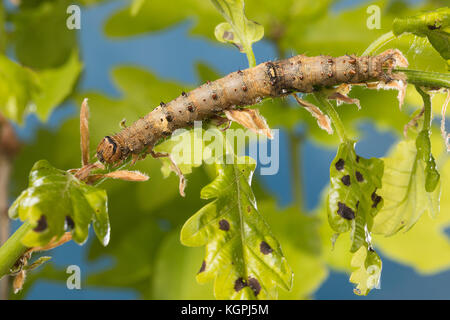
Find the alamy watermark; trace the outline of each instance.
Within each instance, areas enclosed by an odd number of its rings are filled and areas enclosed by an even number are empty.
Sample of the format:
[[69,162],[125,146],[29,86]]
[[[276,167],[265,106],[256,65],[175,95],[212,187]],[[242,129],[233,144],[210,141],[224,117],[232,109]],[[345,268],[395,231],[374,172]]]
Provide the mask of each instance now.
[[[188,165],[199,166],[203,162],[207,164],[219,163],[224,164],[249,164],[253,161],[249,157],[255,160],[260,164],[259,169],[261,175],[273,175],[279,172],[279,129],[272,129],[273,139],[269,140],[265,135],[257,134],[249,130],[239,129],[227,129],[224,133],[216,128],[202,129],[202,121],[194,121],[194,130],[178,129],[174,131],[170,140],[173,145],[170,153],[174,161],[179,165]],[[244,156],[248,146],[247,158]],[[229,156],[236,152],[237,156]]]

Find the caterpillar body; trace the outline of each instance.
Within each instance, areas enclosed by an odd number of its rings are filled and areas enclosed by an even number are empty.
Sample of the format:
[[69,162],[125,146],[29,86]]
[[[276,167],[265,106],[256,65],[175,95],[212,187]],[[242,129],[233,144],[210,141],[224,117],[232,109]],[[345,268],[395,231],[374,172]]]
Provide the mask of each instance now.
[[158,141],[171,135],[174,130],[181,128],[192,126],[193,121],[204,120],[218,116],[228,109],[256,104],[266,97],[281,97],[295,92],[310,93],[322,87],[328,87],[344,84],[362,84],[372,82],[388,83],[402,79],[403,74],[391,72],[395,66],[407,67],[407,61],[400,51],[395,49],[391,49],[375,56],[362,56],[348,55],[339,57],[323,56],[310,57],[303,55],[299,55],[286,59],[273,62],[266,62],[245,70],[233,72],[224,77],[212,82],[208,82],[187,93],[183,92],[180,96],[169,102],[161,104],[152,111],[115,135],[105,137],[97,147],[97,159],[104,163],[116,163],[125,159],[132,155],[136,156],[146,150],[151,150]]

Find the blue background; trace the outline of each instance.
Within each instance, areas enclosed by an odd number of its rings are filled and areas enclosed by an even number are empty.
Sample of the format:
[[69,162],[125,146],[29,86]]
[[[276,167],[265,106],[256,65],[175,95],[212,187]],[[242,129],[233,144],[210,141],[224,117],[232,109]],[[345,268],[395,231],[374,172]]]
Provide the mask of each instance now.
[[[111,95],[119,95],[109,77],[112,67],[122,64],[130,64],[142,66],[163,78],[173,79],[186,83],[197,83],[194,63],[201,60],[213,66],[224,74],[247,67],[246,58],[235,49],[207,41],[202,38],[187,36],[193,21],[187,21],[164,31],[121,40],[110,40],[103,35],[103,23],[110,14],[126,4],[123,0],[82,9],[82,27],[79,33],[84,70],[81,83],[81,89],[98,90]],[[430,276],[422,276],[416,273],[411,268],[391,261],[387,257],[382,257],[384,262],[381,285],[381,290],[373,290],[368,297],[361,298],[352,293],[353,285],[349,283],[348,277],[345,273],[330,272],[329,276],[313,297],[317,299],[450,299],[450,271]],[[302,147],[302,169],[306,207],[312,210],[317,204],[322,190],[328,183],[328,167],[335,154],[335,150],[321,148],[307,141]],[[26,297],[32,299],[137,299],[136,293],[130,290],[103,290],[85,287],[80,290],[68,290],[64,283],[53,283],[39,280]],[[278,175],[261,177],[265,186],[277,196],[280,205],[287,205],[292,201],[290,180],[288,142],[285,134],[281,131],[280,142],[280,169]],[[85,258],[85,251],[88,245],[81,247],[71,242],[52,251],[54,265],[63,266],[74,264],[81,266],[83,279],[90,272],[100,270],[113,262],[107,259],[95,264],[88,263]],[[377,132],[369,122],[361,125],[362,135],[360,141],[357,145],[357,152],[365,157],[382,156],[395,141],[394,135],[389,132]],[[42,124],[33,116],[28,117],[25,128],[18,130],[22,139],[32,141],[36,127],[45,126],[56,129],[65,118],[75,115],[75,107],[69,103],[56,110],[47,124]],[[276,51],[269,43],[261,41],[254,46],[257,62],[277,59]],[[337,10],[362,1],[350,1],[342,2],[333,9]]]

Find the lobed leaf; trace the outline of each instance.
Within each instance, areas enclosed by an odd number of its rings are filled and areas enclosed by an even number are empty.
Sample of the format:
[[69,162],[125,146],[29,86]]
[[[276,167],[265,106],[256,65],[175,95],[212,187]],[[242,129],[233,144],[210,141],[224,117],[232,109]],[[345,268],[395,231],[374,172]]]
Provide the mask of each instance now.
[[253,56],[252,48],[252,44],[260,40],[264,35],[264,27],[256,22],[247,19],[244,12],[244,0],[210,0],[212,2],[227,22],[218,24],[215,29],[215,35],[218,40],[224,43],[231,43],[237,47],[240,51]]
[[80,244],[84,243],[88,236],[88,227],[92,220],[95,233],[104,246],[108,245],[110,230],[107,208],[107,197],[105,191],[85,184],[67,172],[54,168],[45,160],[39,160],[32,168],[29,177],[29,188],[24,190],[10,207],[9,214],[11,218],[19,218],[23,221],[29,220],[33,227],[24,237],[22,241],[25,246],[29,247],[44,246],[52,239],[61,237],[67,229],[72,229],[72,239]]
[[366,243],[366,233],[370,232],[374,217],[383,205],[383,199],[377,193],[377,189],[381,187],[381,179],[383,175],[384,165],[382,160],[374,158],[368,159],[363,158],[356,155],[352,141],[346,141],[340,145],[337,154],[330,167],[330,182],[331,186],[328,197],[328,215],[330,226],[338,233],[342,233],[351,230],[352,246],[350,251],[355,252]]
[[[255,198],[250,186],[252,176],[256,165],[250,158],[246,157],[228,159],[227,164],[216,164],[217,178],[211,183],[202,189],[201,198],[206,199],[215,199],[201,209],[186,222],[181,231],[181,242],[188,246],[199,246],[206,245],[206,257],[197,276],[197,280],[202,283],[215,279],[214,290],[217,299],[261,299],[276,298],[276,285],[288,290],[292,287],[292,272],[284,257],[279,244],[272,234],[267,224],[257,210]],[[236,164],[237,159],[242,162]]]

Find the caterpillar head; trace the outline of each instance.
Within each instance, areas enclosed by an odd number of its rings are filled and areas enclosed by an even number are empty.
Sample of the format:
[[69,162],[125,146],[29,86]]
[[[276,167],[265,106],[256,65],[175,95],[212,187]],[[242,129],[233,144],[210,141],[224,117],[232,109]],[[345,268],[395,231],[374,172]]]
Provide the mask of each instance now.
[[106,135],[100,143],[97,148],[97,157],[100,162],[105,163],[114,163],[122,159],[122,152],[120,147],[118,147],[117,142],[111,137]]

